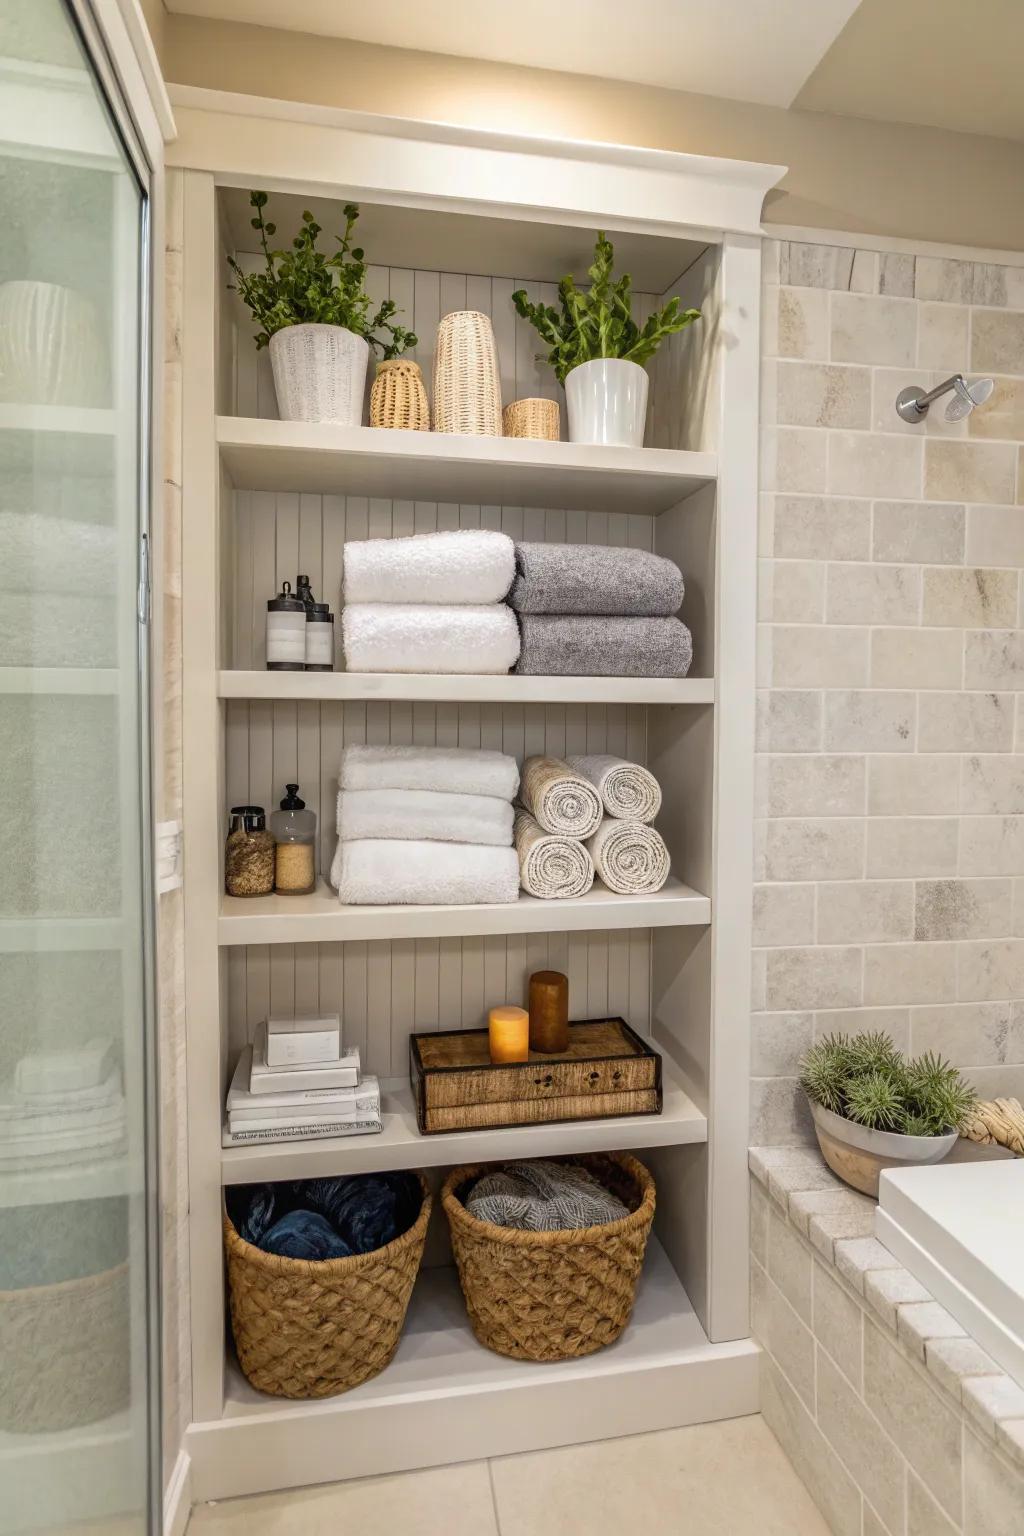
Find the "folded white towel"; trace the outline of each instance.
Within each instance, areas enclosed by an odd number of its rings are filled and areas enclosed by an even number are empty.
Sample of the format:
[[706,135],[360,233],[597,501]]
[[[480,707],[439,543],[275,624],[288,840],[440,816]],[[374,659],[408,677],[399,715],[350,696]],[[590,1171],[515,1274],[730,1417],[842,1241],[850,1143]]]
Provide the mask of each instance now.
[[610,816],[650,823],[656,818],[662,803],[661,789],[655,776],[642,766],[608,754],[589,754],[580,756],[569,756],[566,760],[571,768],[594,784],[602,800],[605,810]]
[[669,876],[670,860],[664,841],[655,829],[641,822],[620,820],[606,817],[594,835],[587,840],[586,846],[592,856],[598,876],[614,893],[630,895],[651,894],[661,889]]
[[344,601],[349,604],[489,604],[501,601],[510,589],[515,572],[514,544],[507,534],[478,528],[415,535],[410,537],[347,542],[344,547]]
[[351,790],[339,790],[337,805],[337,831],[342,841],[369,839],[405,839],[506,846],[512,844],[513,810],[510,801],[493,796],[428,791],[379,789]]
[[530,894],[541,899],[573,898],[586,894],[594,882],[594,867],[590,854],[581,842],[561,835],[547,834],[528,811],[520,808],[515,815],[514,838],[520,866],[521,887]]
[[435,674],[505,674],[518,660],[520,645],[519,628],[511,608],[498,604],[448,607],[419,604],[354,604],[343,609],[342,623],[345,660],[348,671]]
[[330,876],[343,904],[362,905],[444,905],[509,903],[518,899],[519,865],[515,849],[406,840],[367,840],[339,843]]
[[521,802],[547,832],[573,837],[582,840],[594,833],[601,821],[602,807],[599,795],[589,780],[574,772],[562,758],[533,756],[525,759],[522,772]]
[[519,771],[514,757],[493,749],[391,745],[351,745],[342,751],[338,780],[340,789],[353,790],[385,789],[429,791],[490,796],[512,801],[519,788]]

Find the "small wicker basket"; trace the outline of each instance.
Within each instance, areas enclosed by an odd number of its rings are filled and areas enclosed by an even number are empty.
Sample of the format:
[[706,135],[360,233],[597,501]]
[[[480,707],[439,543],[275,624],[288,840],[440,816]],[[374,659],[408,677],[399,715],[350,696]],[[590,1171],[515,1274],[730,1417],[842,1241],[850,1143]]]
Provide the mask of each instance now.
[[619,1221],[580,1230],[530,1232],[496,1226],[475,1219],[461,1200],[467,1184],[485,1170],[483,1165],[459,1167],[448,1175],[441,1194],[470,1321],[478,1341],[493,1351],[512,1358],[543,1362],[577,1358],[598,1351],[618,1338],[629,1320],[655,1209],[655,1180],[642,1164],[627,1154],[611,1153],[573,1158],[624,1201],[630,1214]]
[[374,427],[424,431],[430,431],[429,410],[426,388],[417,362],[403,358],[379,361],[370,396],[370,425]]
[[342,1393],[379,1374],[390,1362],[398,1345],[415,1279],[422,1259],[432,1200],[423,1175],[416,1174],[422,1193],[421,1211],[412,1227],[381,1249],[347,1258],[314,1262],[269,1255],[242,1239],[226,1212],[223,1219],[232,1328],[241,1368],[251,1384],[262,1392],[293,1399],[321,1398]]
[[451,312],[442,319],[438,327],[434,377],[434,429],[443,433],[502,436],[501,388],[496,344],[490,319],[478,311]]
[[506,437],[539,439],[556,441],[560,439],[560,413],[557,401],[536,397],[514,401],[506,407],[503,414],[503,432]]

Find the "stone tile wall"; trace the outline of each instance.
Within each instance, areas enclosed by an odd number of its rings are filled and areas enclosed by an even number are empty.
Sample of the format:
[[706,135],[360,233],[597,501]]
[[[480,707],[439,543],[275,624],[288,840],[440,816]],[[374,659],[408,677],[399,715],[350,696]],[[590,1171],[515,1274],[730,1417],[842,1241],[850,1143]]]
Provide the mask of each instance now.
[[[806,1141],[811,1127],[794,1078],[799,1056],[816,1035],[835,1029],[885,1028],[904,1049],[938,1050],[966,1069],[984,1095],[1024,1094],[1024,710],[1017,702],[1024,668],[1021,575],[1024,558],[1024,268],[768,241],[765,257],[758,683],[759,689],[751,1140],[765,1145]],[[996,392],[966,422],[947,423],[942,401],[919,428],[900,422],[893,401],[906,383],[929,385],[958,370],[996,376]]]

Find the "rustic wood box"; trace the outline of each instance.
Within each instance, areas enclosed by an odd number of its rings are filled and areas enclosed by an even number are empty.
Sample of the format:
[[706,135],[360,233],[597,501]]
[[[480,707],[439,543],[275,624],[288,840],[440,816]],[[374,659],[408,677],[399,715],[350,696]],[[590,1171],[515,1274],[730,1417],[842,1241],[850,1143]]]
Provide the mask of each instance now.
[[534,1124],[658,1114],[662,1111],[662,1057],[640,1038],[620,1017],[570,1022],[568,1051],[555,1055],[531,1052],[528,1062],[491,1065],[487,1028],[414,1034],[410,1038],[410,1071],[420,1131],[425,1134],[485,1128],[513,1128]]

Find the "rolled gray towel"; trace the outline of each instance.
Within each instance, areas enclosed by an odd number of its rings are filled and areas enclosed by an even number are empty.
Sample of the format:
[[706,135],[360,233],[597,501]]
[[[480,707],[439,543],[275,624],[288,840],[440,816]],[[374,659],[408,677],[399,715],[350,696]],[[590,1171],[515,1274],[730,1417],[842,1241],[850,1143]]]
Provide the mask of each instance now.
[[520,614],[644,616],[650,617],[676,615],[684,598],[683,574],[672,561],[640,549],[617,546],[546,543],[517,543],[515,547],[516,575],[507,601]]
[[579,1230],[620,1220],[629,1214],[627,1207],[581,1166],[539,1160],[509,1164],[503,1169],[481,1176],[466,1198],[466,1209],[477,1219],[494,1225],[529,1231]]
[[520,658],[513,671],[522,675],[581,676],[685,677],[692,663],[692,639],[689,631],[679,619],[668,617],[661,618],[535,615],[521,615],[519,620],[522,640]]

